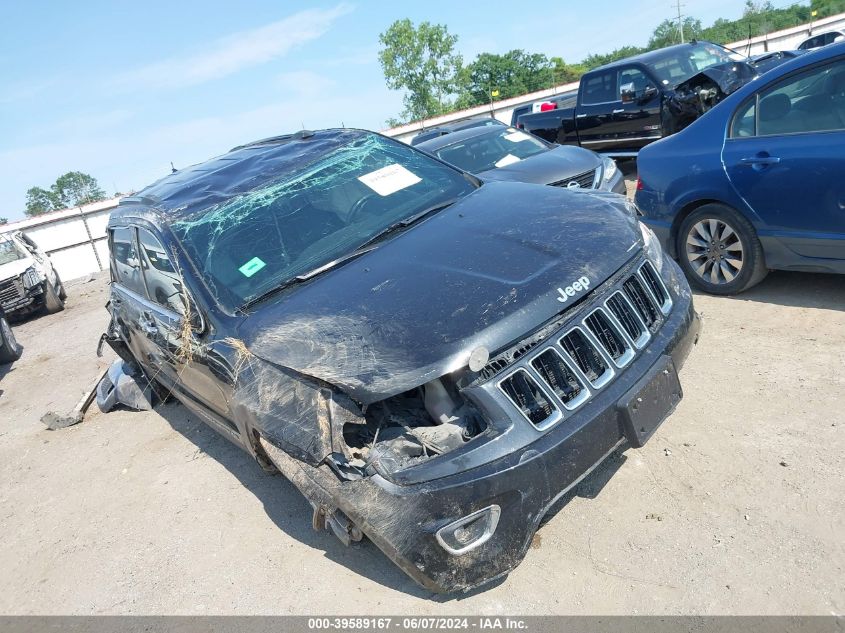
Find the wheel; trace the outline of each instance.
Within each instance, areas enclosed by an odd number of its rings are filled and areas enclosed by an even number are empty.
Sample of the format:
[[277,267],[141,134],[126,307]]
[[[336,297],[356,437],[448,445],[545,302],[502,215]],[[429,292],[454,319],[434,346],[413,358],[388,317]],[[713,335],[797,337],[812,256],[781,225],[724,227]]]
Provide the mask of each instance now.
[[47,314],[53,314],[61,311],[65,309],[64,301],[57,290],[54,285],[47,280],[45,283],[45,291],[44,308]]
[[22,351],[22,347],[17,343],[8,321],[5,316],[0,316],[0,364],[10,363],[20,358]]
[[732,295],[745,291],[760,282],[768,273],[761,244],[752,225],[741,215],[729,207],[719,204],[707,204],[696,210],[684,219],[677,234],[677,251],[680,265],[692,285],[711,294]]
[[56,274],[56,284],[58,288],[58,295],[60,299],[64,302],[67,298],[67,293],[63,284],[57,272]]

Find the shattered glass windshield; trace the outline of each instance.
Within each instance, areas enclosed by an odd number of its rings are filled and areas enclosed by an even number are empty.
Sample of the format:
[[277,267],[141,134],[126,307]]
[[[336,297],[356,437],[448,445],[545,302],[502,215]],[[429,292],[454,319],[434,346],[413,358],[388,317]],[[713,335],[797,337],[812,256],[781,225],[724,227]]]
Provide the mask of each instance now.
[[24,258],[24,254],[17,248],[13,241],[6,239],[0,239],[0,265],[7,264]]
[[[173,221],[170,226],[221,305],[233,311],[271,290],[343,257],[389,227],[435,205],[466,195],[476,188],[463,174],[401,143],[373,134],[362,133],[349,142],[326,151],[318,149],[303,157],[301,144],[289,151],[297,153],[296,169],[283,169],[281,175],[261,177],[253,189]],[[275,152],[286,152],[285,146],[280,146]]]
[[706,69],[720,64],[744,60],[742,56],[715,44],[702,42],[680,49],[648,64],[662,85],[675,86],[683,82]]
[[550,150],[544,142],[524,132],[511,128],[506,128],[479,135],[439,149],[435,153],[438,157],[467,171],[477,173],[502,167]]

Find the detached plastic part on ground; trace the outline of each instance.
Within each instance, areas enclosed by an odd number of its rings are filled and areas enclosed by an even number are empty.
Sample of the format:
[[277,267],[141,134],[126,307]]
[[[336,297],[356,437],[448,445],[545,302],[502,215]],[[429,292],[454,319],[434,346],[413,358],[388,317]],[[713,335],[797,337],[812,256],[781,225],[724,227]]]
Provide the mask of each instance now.
[[97,405],[103,413],[107,413],[119,405],[123,405],[129,408],[143,411],[152,410],[152,390],[149,382],[136,365],[128,363],[121,359],[116,359],[112,364],[97,386],[96,395]]

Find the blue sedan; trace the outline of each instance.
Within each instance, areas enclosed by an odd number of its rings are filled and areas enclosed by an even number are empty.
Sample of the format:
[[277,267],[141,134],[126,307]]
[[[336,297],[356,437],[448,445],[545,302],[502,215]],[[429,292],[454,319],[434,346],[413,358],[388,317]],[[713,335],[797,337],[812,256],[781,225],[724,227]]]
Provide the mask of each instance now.
[[810,52],[786,63],[742,87],[681,132],[646,147],[639,152],[636,203],[643,215],[642,221],[657,234],[665,248],[678,259],[691,283],[704,291],[727,295],[744,291],[762,280],[770,269],[836,273],[845,273],[845,42]]

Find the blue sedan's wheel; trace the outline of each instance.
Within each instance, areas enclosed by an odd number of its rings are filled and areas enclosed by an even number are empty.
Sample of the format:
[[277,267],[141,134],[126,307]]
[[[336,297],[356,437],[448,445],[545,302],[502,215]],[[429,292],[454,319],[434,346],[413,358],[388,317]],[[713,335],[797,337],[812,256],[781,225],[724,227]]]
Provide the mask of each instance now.
[[683,221],[677,236],[677,251],[681,266],[692,284],[709,293],[727,295],[739,293],[760,282],[767,273],[761,244],[752,225],[744,218],[725,205],[709,204],[699,208]]
[[744,252],[742,244],[734,228],[726,222],[713,218],[709,218],[695,223],[686,238],[686,254],[691,266],[700,277],[712,284],[726,284],[731,282],[741,273],[744,262]]

